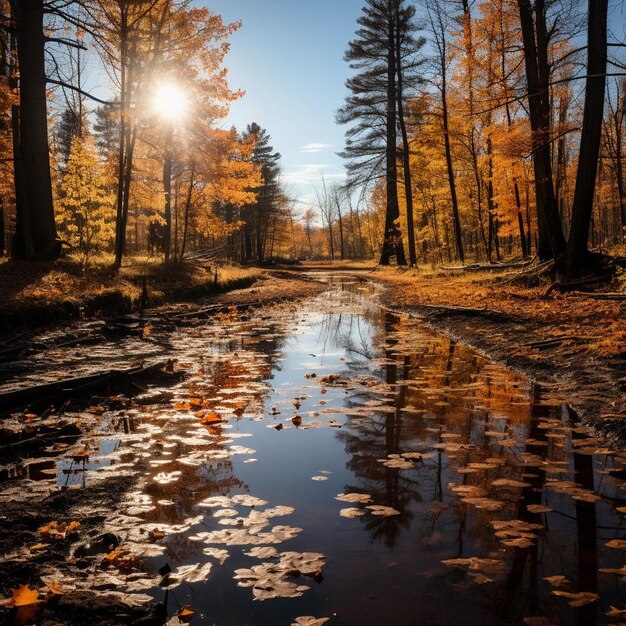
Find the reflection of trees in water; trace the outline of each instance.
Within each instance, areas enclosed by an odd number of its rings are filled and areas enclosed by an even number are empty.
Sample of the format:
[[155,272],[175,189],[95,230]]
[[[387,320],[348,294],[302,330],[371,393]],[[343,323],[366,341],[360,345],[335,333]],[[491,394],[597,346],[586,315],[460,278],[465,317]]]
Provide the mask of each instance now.
[[[440,549],[460,557],[492,557],[503,548],[489,523],[495,519],[515,519],[534,524],[547,524],[530,548],[513,548],[506,551],[508,573],[493,584],[476,587],[476,598],[482,598],[486,619],[502,623],[521,623],[526,616],[557,615],[568,608],[566,602],[551,595],[543,577],[561,572],[573,581],[570,591],[598,592],[598,519],[595,504],[550,492],[550,503],[558,511],[549,518],[527,510],[529,505],[542,503],[546,488],[546,472],[541,464],[522,462],[522,451],[546,463],[565,463],[563,472],[585,489],[594,490],[593,455],[571,452],[568,438],[559,446],[541,421],[556,415],[546,413],[546,403],[529,401],[526,385],[515,376],[486,362],[479,354],[442,336],[432,335],[427,341],[415,339],[416,351],[409,350],[403,321],[389,314],[383,319],[373,316],[368,320],[377,332],[374,340],[383,347],[385,364],[380,376],[395,392],[382,401],[395,407],[393,413],[364,418],[349,418],[343,430],[337,434],[349,456],[347,466],[358,478],[355,484],[346,485],[344,491],[368,492],[376,502],[401,510],[402,516],[378,519],[370,515],[359,518],[374,540],[383,540],[388,547],[395,547],[402,532],[412,524],[418,544],[427,549],[434,535],[441,537]],[[471,448],[455,452],[437,451],[426,464],[409,471],[389,469],[376,461],[388,455],[431,448],[433,444],[445,442],[442,433],[456,434],[459,442],[472,444]],[[489,497],[505,502],[503,510],[490,513],[463,503],[446,488],[450,481],[485,488]],[[523,489],[497,492],[490,482],[499,477],[523,480],[531,485]],[[497,425],[521,438],[518,446],[501,445],[500,440],[484,433]],[[473,463],[500,458],[505,462],[497,468],[475,473],[458,473],[459,469]],[[596,624],[598,605],[592,604],[576,610],[575,624]],[[350,400],[356,406],[378,395],[359,390]],[[434,510],[416,513],[411,503],[433,502]],[[459,579],[459,571],[450,570],[445,578]],[[412,380],[410,385],[397,384]]]
[[[274,325],[267,324],[266,328],[256,336],[243,335],[233,331],[234,337],[220,343],[220,349],[216,355],[198,356],[196,375],[184,386],[182,400],[188,401],[194,398],[201,401],[197,426],[188,419],[172,420],[163,428],[163,442],[173,441],[174,447],[164,448],[162,443],[153,451],[152,460],[171,460],[169,465],[157,465],[150,473],[178,471],[182,473],[176,481],[168,484],[161,484],[150,479],[144,489],[145,494],[151,496],[153,502],[172,501],[171,505],[161,506],[142,514],[143,521],[149,523],[179,525],[203,513],[210,515],[207,509],[198,509],[197,504],[208,497],[219,495],[228,496],[232,491],[249,492],[248,486],[235,475],[232,457],[222,458],[234,442],[229,436],[231,431],[223,429],[220,424],[200,425],[200,417],[208,412],[232,406],[233,412],[237,407],[228,400],[244,401],[247,409],[263,407],[267,386],[257,384],[271,377],[277,351],[284,345],[285,337]],[[168,555],[175,561],[183,562],[191,558],[197,558],[201,543],[188,541],[186,532],[169,538],[167,542]],[[205,443],[194,442],[194,427],[209,432]],[[229,421],[234,422],[241,413],[235,413]],[[191,465],[182,461],[191,456]],[[238,394],[226,393],[231,390],[240,390]],[[201,463],[192,461],[199,456]],[[257,322],[251,322],[253,331]]]
[[[372,497],[374,503],[389,506],[401,512],[400,516],[380,517],[367,515],[359,518],[375,540],[382,539],[389,548],[395,546],[402,531],[410,526],[413,515],[409,508],[411,501],[421,501],[419,483],[405,474],[376,461],[392,454],[402,453],[401,447],[403,423],[402,409],[406,406],[406,386],[399,386],[393,397],[389,395],[383,402],[393,407],[394,411],[370,419],[348,420],[345,429],[336,435],[343,442],[350,457],[347,466],[360,480],[360,485],[346,485],[345,491],[364,491]],[[406,380],[408,373],[408,357],[404,357],[400,369],[396,363],[385,365],[385,382],[390,385],[394,385],[401,380]],[[390,331],[397,318],[392,315],[385,315],[383,323],[386,330]],[[390,362],[393,358],[393,351],[396,341],[390,340],[384,355]]]

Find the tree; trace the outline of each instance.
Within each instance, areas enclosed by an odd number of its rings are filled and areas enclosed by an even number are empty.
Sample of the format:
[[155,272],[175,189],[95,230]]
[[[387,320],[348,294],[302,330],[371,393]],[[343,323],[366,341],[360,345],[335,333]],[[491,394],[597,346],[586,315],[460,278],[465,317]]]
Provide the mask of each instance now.
[[68,243],[83,254],[83,263],[87,266],[91,253],[95,250],[109,247],[113,240],[115,229],[114,197],[109,193],[107,181],[103,173],[103,168],[98,158],[91,137],[87,136],[73,138],[65,170],[60,185],[60,197],[58,203],[58,217],[60,232]]
[[260,168],[261,182],[260,186],[254,190],[256,197],[254,204],[247,206],[244,212],[245,230],[245,258],[249,260],[253,258],[253,242],[256,258],[259,262],[264,260],[266,238],[273,213],[278,210],[281,197],[281,193],[279,181],[281,154],[275,151],[271,143],[271,136],[255,122],[248,125],[243,135],[244,141],[251,140],[255,143],[251,160]]
[[81,120],[77,113],[71,108],[67,107],[62,112],[56,128],[56,147],[64,162],[68,160],[74,138],[82,135],[85,124],[85,119]]
[[608,0],[588,0],[588,31],[587,51],[588,55],[583,124],[580,140],[580,147],[574,201],[572,209],[572,221],[566,249],[564,269],[567,274],[573,274],[588,266],[588,242],[598,168],[598,161],[602,131],[603,114],[605,98],[607,55],[607,30]]
[[60,252],[61,246],[57,236],[53,204],[49,151],[45,61],[44,0],[13,0],[11,6],[15,27],[19,68],[19,126],[13,130],[20,133],[13,139],[17,149],[14,155],[17,181],[16,190],[16,226],[13,253],[17,258],[55,258]]
[[415,33],[418,27],[414,21],[416,10],[414,6],[405,6],[400,0],[395,0],[394,4],[396,25],[395,32],[395,42],[397,93],[397,108],[398,120],[402,141],[402,167],[403,171],[406,208],[407,234],[410,266],[415,267],[417,263],[413,207],[413,188],[410,164],[410,148],[405,111],[405,100],[416,85],[422,82],[419,72],[424,60],[417,55],[425,43],[424,37],[416,38]]
[[452,211],[456,249],[459,260],[463,263],[465,259],[455,172],[452,157],[452,148],[448,101],[449,62],[448,43],[448,18],[445,8],[442,4],[427,1],[426,5],[428,20],[435,50],[436,75],[439,79],[437,85],[441,100],[441,114],[444,145]]
[[[406,264],[402,234],[398,222],[400,215],[398,192],[398,153],[397,136],[398,114],[398,76],[402,76],[402,64],[421,42],[414,38],[413,12],[404,0],[367,0],[361,16],[357,20],[358,27],[355,39],[349,43],[345,58],[351,69],[358,72],[345,83],[351,94],[337,114],[337,122],[351,125],[346,132],[346,146],[341,155],[348,160],[349,185],[366,184],[384,176],[386,183],[386,205],[385,226],[380,261],[381,265],[388,265],[393,255],[400,266]],[[402,82],[400,99],[409,91]]]
[[535,178],[535,189],[538,232],[538,257],[543,260],[559,257],[565,251],[565,239],[563,233],[554,190],[550,145],[550,128],[551,112],[549,82],[550,78],[549,54],[548,50],[550,33],[546,23],[546,6],[544,0],[536,0],[534,10],[529,0],[518,0],[518,6],[522,35],[528,94],[529,116],[532,134],[532,149]]

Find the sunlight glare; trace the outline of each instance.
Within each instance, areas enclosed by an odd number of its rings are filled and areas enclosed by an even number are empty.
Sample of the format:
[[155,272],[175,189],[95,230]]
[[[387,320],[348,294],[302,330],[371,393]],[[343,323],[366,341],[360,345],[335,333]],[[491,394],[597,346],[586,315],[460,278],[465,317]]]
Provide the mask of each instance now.
[[185,115],[188,109],[188,101],[185,93],[180,86],[174,83],[164,83],[157,86],[153,98],[153,108],[156,113],[165,120],[175,122]]

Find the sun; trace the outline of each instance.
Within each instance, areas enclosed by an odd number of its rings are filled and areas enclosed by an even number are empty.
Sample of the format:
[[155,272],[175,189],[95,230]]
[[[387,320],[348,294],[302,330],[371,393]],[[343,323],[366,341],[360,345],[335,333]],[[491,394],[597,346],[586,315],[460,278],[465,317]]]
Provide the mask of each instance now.
[[155,113],[164,119],[171,122],[176,122],[183,118],[188,111],[189,105],[187,95],[183,89],[178,85],[174,83],[162,83],[157,86],[152,99],[152,107]]

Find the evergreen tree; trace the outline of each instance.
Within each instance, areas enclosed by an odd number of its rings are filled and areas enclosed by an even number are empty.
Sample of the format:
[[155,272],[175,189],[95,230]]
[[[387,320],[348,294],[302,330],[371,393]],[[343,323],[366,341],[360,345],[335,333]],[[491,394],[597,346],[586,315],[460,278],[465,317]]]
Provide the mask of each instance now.
[[243,137],[244,141],[252,138],[256,143],[250,160],[260,168],[262,184],[256,191],[256,202],[243,210],[243,218],[246,224],[244,229],[245,237],[245,257],[250,260],[253,256],[252,247],[254,235],[256,257],[257,261],[263,261],[268,228],[273,214],[278,210],[282,197],[279,180],[281,154],[275,151],[270,142],[272,137],[256,123],[248,125]]
[[404,0],[367,0],[357,24],[356,38],[350,42],[344,58],[357,73],[345,83],[351,93],[337,115],[338,123],[350,125],[346,133],[346,148],[340,155],[348,160],[349,184],[368,183],[380,177],[386,177],[386,220],[380,263],[386,266],[395,253],[397,264],[406,264],[402,235],[399,226],[398,174],[397,159],[402,153],[397,146],[397,128],[400,123],[404,124],[402,100],[410,95],[418,65],[412,60],[424,41],[414,35],[417,29],[414,19],[415,9]]
[[108,157],[117,152],[119,144],[119,114],[116,110],[114,105],[102,105],[94,110],[95,118],[93,125],[93,130],[95,138],[95,143],[99,151],[103,157]]
[[115,221],[114,198],[107,190],[107,181],[102,172],[102,166],[99,161],[91,137],[74,137],[72,143],[63,177],[61,181],[57,215],[60,233],[70,245],[82,252],[85,264],[87,264],[90,254],[97,249],[108,247],[112,244],[115,232]]
[[83,128],[83,124],[80,119],[78,114],[70,107],[63,110],[56,126],[56,141],[59,153],[62,157],[64,162],[68,160],[74,138],[82,135]]

